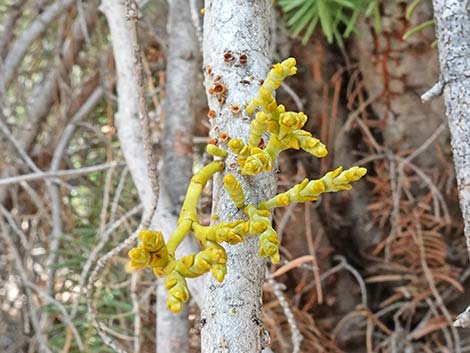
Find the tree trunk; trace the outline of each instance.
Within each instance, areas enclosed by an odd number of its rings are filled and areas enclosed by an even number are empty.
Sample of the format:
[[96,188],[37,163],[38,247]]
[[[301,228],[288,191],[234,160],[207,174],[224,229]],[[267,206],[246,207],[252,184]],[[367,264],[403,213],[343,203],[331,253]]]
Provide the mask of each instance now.
[[[439,85],[444,87],[443,91],[449,127],[451,135],[451,142],[461,209],[464,221],[464,231],[467,242],[467,247],[470,255],[470,122],[469,118],[470,104],[470,0],[433,0],[434,13],[438,43],[440,68],[441,72]],[[454,325],[459,326],[470,327],[470,306],[466,312],[459,316]],[[438,93],[435,89],[432,93]]]
[[[166,190],[168,201],[165,207],[161,197],[155,220],[161,224],[165,213],[176,220],[175,216],[179,213],[186,190],[192,176],[193,159],[192,154],[192,140],[195,116],[192,101],[192,96],[196,86],[196,77],[198,49],[194,28],[191,19],[190,9],[187,0],[170,0],[169,4],[168,25],[168,48],[165,95],[165,116],[163,140],[163,156],[164,162],[161,177],[162,190]],[[189,307],[187,304],[180,313],[175,314],[167,309],[166,304],[167,291],[165,290],[163,280],[158,283],[157,298],[157,353],[189,353]],[[168,237],[176,227],[176,222],[167,220],[174,227],[165,233]],[[154,228],[159,229],[159,225],[155,224]]]
[[[178,50],[190,53],[194,51],[195,39],[189,42],[186,37],[184,46],[180,47],[181,36],[192,36],[188,33],[179,32],[178,38],[170,38],[170,47],[168,72],[167,101],[167,117],[165,126],[164,147],[165,161],[157,210],[151,222],[151,228],[161,230],[167,239],[176,227],[179,201],[184,194],[192,173],[192,154],[181,150],[177,144],[188,138],[191,143],[191,128],[194,119],[190,107],[191,88],[194,83],[195,63]],[[101,9],[106,15],[110,29],[116,63],[118,99],[118,111],[115,116],[119,138],[122,150],[144,208],[144,212],[149,212],[152,207],[151,203],[152,188],[147,168],[140,124],[137,114],[137,97],[131,39],[129,24],[126,19],[124,1],[106,0],[102,2]],[[187,352],[189,348],[188,343],[188,314],[187,309],[176,315],[166,309],[166,291],[162,290],[160,282],[157,294],[157,344],[158,352]],[[200,280],[192,280],[187,282],[196,301],[200,306],[202,299]],[[196,245],[187,238],[179,248],[178,254],[187,254],[197,251]],[[169,7],[182,6],[180,2]],[[179,15],[185,11],[179,7]],[[175,136],[180,136],[181,140],[175,139]],[[173,39],[178,43],[172,43]]]
[[[217,138],[219,134],[225,132],[232,138],[247,138],[250,130],[250,120],[244,112],[244,105],[254,97],[260,86],[260,80],[264,80],[270,67],[271,57],[269,52],[271,13],[271,0],[252,1],[240,0],[235,2],[229,1],[206,1],[205,10],[203,52],[206,90],[212,87],[219,77],[226,87],[225,102],[220,103],[216,97],[208,94],[209,106],[215,112],[215,116],[211,121],[211,136]],[[225,280],[220,284],[211,275],[208,281],[204,307],[201,316],[202,326],[201,339],[202,353],[223,352],[237,353],[260,352],[267,345],[267,334],[263,327],[261,310],[262,302],[262,289],[265,268],[264,263],[258,253],[258,238],[251,238],[235,246],[226,246],[228,259]],[[276,180],[274,172],[263,173],[254,177],[242,176],[235,156],[230,153],[225,162],[225,171],[216,175],[214,180],[213,213],[221,221],[231,221],[242,217],[242,212],[236,208],[223,187],[223,178],[226,172],[234,174],[241,183],[248,203],[254,205],[273,196],[276,190]],[[231,112],[230,105],[240,105],[242,110],[238,115]],[[227,145],[220,139],[219,147],[227,149]],[[233,57],[233,61],[224,62],[224,52],[227,60],[231,60],[228,51]]]

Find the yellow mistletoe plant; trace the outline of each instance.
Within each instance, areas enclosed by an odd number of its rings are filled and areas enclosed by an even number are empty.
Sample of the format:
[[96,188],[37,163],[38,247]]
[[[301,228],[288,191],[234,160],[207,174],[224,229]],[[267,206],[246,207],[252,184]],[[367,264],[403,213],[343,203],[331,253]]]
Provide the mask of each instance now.
[[[344,171],[341,166],[317,180],[304,180],[290,189],[256,205],[247,204],[241,184],[232,173],[224,176],[224,186],[236,207],[243,210],[247,220],[239,220],[232,222],[223,222],[208,226],[201,225],[198,220],[197,207],[198,201],[204,188],[211,177],[225,168],[224,160],[229,153],[213,144],[209,144],[205,151],[217,158],[195,174],[190,182],[178,221],[178,225],[166,244],[160,231],[144,230],[139,233],[140,246],[129,251],[129,269],[152,268],[155,276],[165,276],[165,286],[168,291],[167,307],[177,314],[189,299],[189,294],[186,279],[200,276],[210,271],[219,282],[223,282],[226,272],[227,254],[221,243],[236,244],[242,242],[246,237],[259,236],[259,254],[263,257],[269,257],[274,264],[280,260],[279,247],[280,242],[271,222],[272,210],[277,207],[283,207],[293,203],[314,201],[323,193],[352,189],[351,183],[356,181],[366,174],[367,169],[356,166]],[[284,105],[278,105],[273,94],[286,77],[294,75],[297,71],[295,58],[290,58],[273,66],[255,98],[245,108],[247,115],[256,115],[251,124],[250,133],[246,143],[240,139],[231,139],[228,144],[231,153],[236,155],[243,175],[254,175],[271,170],[279,153],[287,149],[301,149],[319,158],[327,156],[326,146],[302,128],[308,119],[303,112],[286,112]],[[176,258],[175,250],[191,231],[201,244],[203,249],[198,253]],[[263,134],[270,133],[269,141],[264,148],[260,147]]]

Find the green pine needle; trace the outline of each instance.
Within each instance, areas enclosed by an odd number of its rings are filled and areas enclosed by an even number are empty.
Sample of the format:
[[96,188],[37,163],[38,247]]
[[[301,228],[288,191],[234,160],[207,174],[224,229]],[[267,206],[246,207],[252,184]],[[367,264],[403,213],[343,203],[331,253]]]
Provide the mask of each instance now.
[[319,22],[323,33],[330,44],[335,41],[339,46],[343,46],[343,37],[348,38],[352,32],[356,32],[355,26],[357,21],[361,14],[373,17],[376,31],[380,31],[380,14],[378,0],[279,0],[279,4],[281,8],[286,15],[287,21],[287,25],[290,29],[293,37],[297,37],[301,36],[303,44],[307,44]]

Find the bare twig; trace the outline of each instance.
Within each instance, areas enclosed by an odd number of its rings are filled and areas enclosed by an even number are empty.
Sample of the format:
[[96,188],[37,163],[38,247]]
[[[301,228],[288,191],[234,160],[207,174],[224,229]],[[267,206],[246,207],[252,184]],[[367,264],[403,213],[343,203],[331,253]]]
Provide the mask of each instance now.
[[124,187],[129,171],[128,167],[124,167],[122,171],[119,180],[119,182],[114,193],[113,200],[111,206],[110,216],[109,219],[109,223],[113,223],[115,218],[116,213],[119,205],[120,197],[124,188]]
[[201,24],[199,11],[198,6],[199,3],[198,0],[190,0],[190,5],[191,17],[195,31],[198,42],[201,49],[202,51],[202,28]]
[[356,269],[350,265],[344,257],[339,255],[334,256],[335,260],[339,261],[343,268],[350,272],[356,279],[359,285],[361,291],[362,305],[366,307],[368,302],[367,289],[364,281],[362,277]]
[[286,92],[294,101],[299,112],[303,112],[304,111],[304,107],[302,102],[300,98],[297,94],[289,85],[284,82],[281,83],[281,88],[283,88]]
[[442,95],[444,89],[445,83],[441,78],[440,80],[435,83],[430,89],[420,96],[423,103],[427,103],[439,96]]
[[22,175],[5,178],[0,179],[0,185],[7,185],[27,181],[25,182],[36,180],[44,180],[54,178],[64,178],[66,179],[101,171],[120,166],[124,164],[121,162],[115,161],[113,162],[100,164],[93,166],[74,169],[60,170],[52,172],[47,172],[24,174]]
[[44,10],[17,39],[11,48],[4,61],[3,66],[0,71],[0,96],[4,96],[5,92],[24,56],[26,52],[35,39],[36,39],[47,29],[49,24],[54,20],[62,13],[68,10],[75,2],[75,0],[57,0]]
[[90,270],[95,261],[98,257],[99,252],[104,248],[110,237],[126,220],[135,215],[142,210],[142,205],[138,205],[110,225],[102,235],[99,242],[93,249],[87,259],[83,267],[82,271],[80,275],[79,288],[79,294],[76,301],[73,306],[71,316],[75,317],[78,307],[78,300],[80,299],[83,287],[84,287]]
[[279,302],[279,303],[283,310],[289,325],[291,332],[292,342],[293,348],[292,353],[299,353],[301,344],[303,337],[299,330],[293,313],[289,305],[281,288],[282,286],[277,282],[268,274],[267,276],[269,285],[271,286],[275,295]]
[[131,279],[131,289],[130,287],[134,316],[134,344],[133,353],[140,353],[141,347],[142,324],[140,314],[140,304],[137,292],[138,283],[140,275],[137,272],[132,274]]
[[[47,286],[49,295],[53,293],[53,288],[55,280],[56,269],[53,265],[57,260],[58,253],[57,252],[60,246],[63,231],[61,215],[62,204],[60,190],[58,186],[46,179],[46,185],[49,192],[51,201],[52,225],[52,233],[50,237],[50,241],[49,254],[46,260],[46,266],[49,270],[48,271]],[[72,118],[64,130],[60,140],[54,152],[50,167],[50,172],[56,172],[59,168],[60,163],[68,145],[75,131],[77,124],[89,114],[103,97],[103,89],[98,86],[95,90]],[[113,167],[108,170],[107,175],[115,168]],[[46,320],[42,322],[46,325]]]
[[[426,250],[425,250],[421,225],[418,221],[416,224],[417,235],[416,233],[417,242],[420,253],[421,266],[423,270],[426,279],[436,301],[438,307],[447,320],[450,325],[450,327],[454,341],[454,347],[447,347],[457,353],[461,353],[460,346],[460,339],[459,334],[456,328],[452,324],[453,320],[447,308],[444,303],[442,298],[436,286],[432,272],[429,267],[426,258]],[[418,217],[420,216],[416,215]]]
[[[29,312],[29,316],[41,349],[44,352],[48,353],[52,353],[47,344],[47,342],[44,336],[38,319],[39,315],[34,303],[31,289],[27,286],[25,289],[27,297]],[[1,228],[0,235],[9,248],[14,256],[16,266],[24,283],[29,279],[26,273],[23,269],[20,256],[9,236],[7,231],[6,226],[2,218],[0,218],[0,226]]]
[[[98,277],[106,265],[111,259],[122,251],[131,247],[135,242],[140,231],[148,227],[154,215],[153,212],[144,216],[141,223],[134,233],[132,234],[120,244],[111,250],[99,259],[94,269],[89,278],[86,294],[89,319],[95,327],[98,333],[105,343],[107,345],[120,353],[127,353],[126,350],[121,347],[106,333],[106,329],[104,324],[98,321],[96,304],[93,299],[94,299],[95,284],[96,284]],[[153,201],[155,205],[153,209],[156,209],[156,199],[154,196]]]
[[36,166],[36,165],[29,156],[28,154],[18,141],[14,138],[14,136],[6,124],[3,120],[3,114],[0,109],[0,129],[5,137],[6,137],[15,148],[17,152],[20,156],[25,162],[31,170],[35,171],[37,173],[42,173],[41,169]]
[[313,241],[311,219],[311,208],[312,206],[310,202],[304,204],[305,209],[306,229],[306,235],[309,251],[313,258],[313,267],[314,279],[316,284],[317,298],[319,304],[323,304],[323,293],[321,285],[320,274],[319,268],[316,255],[316,250]]
[[154,160],[150,130],[150,125],[147,107],[145,99],[146,95],[145,84],[144,68],[142,63],[141,50],[138,38],[137,30],[138,16],[138,7],[134,0],[126,0],[126,16],[130,24],[131,42],[133,54],[135,78],[138,102],[138,113],[141,124],[144,149],[146,154],[147,167],[148,171],[148,176],[151,182],[152,188],[152,192],[158,203],[158,191],[159,187],[158,182],[158,175],[156,167],[156,161]]

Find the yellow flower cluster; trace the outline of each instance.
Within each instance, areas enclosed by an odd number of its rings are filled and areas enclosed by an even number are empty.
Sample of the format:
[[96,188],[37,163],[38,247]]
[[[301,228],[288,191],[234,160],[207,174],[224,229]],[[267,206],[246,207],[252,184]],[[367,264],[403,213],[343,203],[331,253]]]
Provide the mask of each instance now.
[[129,266],[131,270],[135,270],[147,267],[151,268],[158,272],[162,268],[168,263],[169,259],[166,245],[162,233],[157,231],[144,230],[140,232],[138,237],[140,241],[139,247],[130,250],[128,254],[130,258]]
[[[237,155],[241,170],[243,175],[255,175],[272,169],[273,163],[281,152],[287,149],[301,149],[319,158],[327,156],[327,148],[317,139],[312,137],[310,133],[302,129],[307,120],[307,116],[301,112],[286,112],[284,105],[278,105],[273,95],[275,91],[286,77],[295,74],[297,70],[295,66],[296,62],[294,58],[290,58],[273,66],[255,98],[246,106],[246,113],[253,114],[258,107],[261,111],[257,112],[252,122],[247,146],[241,139],[232,139],[229,143],[230,150]],[[261,149],[262,136],[269,131],[270,135],[269,141],[265,147]]]
[[200,276],[212,270],[213,276],[221,283],[226,275],[226,266],[227,256],[224,248],[220,244],[209,242],[205,248],[196,255],[185,256],[180,259],[169,264],[165,271],[167,274],[165,281],[165,287],[168,291],[167,306],[171,311],[176,312],[181,311],[183,304],[189,300],[189,292],[185,278],[192,278]]
[[[177,314],[190,297],[186,279],[197,277],[209,272],[220,282],[224,280],[226,273],[227,254],[221,243],[236,244],[242,242],[245,238],[259,235],[259,254],[263,257],[269,257],[274,264],[280,260],[278,235],[272,226],[272,209],[298,202],[306,202],[315,200],[323,193],[351,189],[351,183],[360,179],[366,172],[365,168],[353,167],[345,171],[340,167],[317,180],[305,180],[286,191],[257,205],[247,204],[242,185],[233,174],[227,173],[224,178],[224,187],[236,207],[243,210],[246,219],[229,222],[222,222],[209,226],[201,225],[198,220],[197,207],[201,194],[209,179],[215,174],[224,170],[225,166],[224,160],[229,153],[213,144],[208,144],[205,150],[216,158],[194,174],[188,187],[179,217],[177,227],[166,243],[162,234],[158,231],[142,230],[138,237],[140,241],[139,246],[129,251],[129,269],[136,270],[150,267],[156,276],[165,276],[165,286],[168,291],[167,307]],[[284,107],[276,103],[273,93],[285,78],[296,73],[295,59],[291,58],[279,64],[274,65],[255,98],[246,107],[247,114],[252,114],[260,108],[252,122],[247,146],[241,139],[232,139],[229,143],[230,150],[237,155],[242,174],[253,175],[270,170],[279,153],[287,148],[302,149],[315,156],[322,157],[327,154],[325,146],[302,128],[308,119],[304,113],[286,112]],[[199,241],[203,249],[196,254],[187,255],[177,259],[175,253],[178,246],[191,231]],[[264,148],[258,147],[262,144],[263,134],[270,132],[269,141]]]
[[305,179],[300,183],[283,193],[277,195],[271,199],[261,203],[259,206],[260,209],[272,209],[278,207],[284,207],[290,204],[294,203],[315,201],[322,193],[331,192],[336,192],[344,190],[349,190],[352,188],[351,183],[356,181],[366,174],[367,170],[364,168],[355,166],[345,171],[340,167],[328,173],[320,179],[314,180]]

